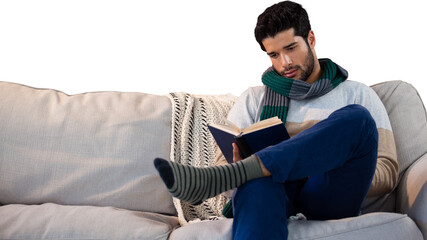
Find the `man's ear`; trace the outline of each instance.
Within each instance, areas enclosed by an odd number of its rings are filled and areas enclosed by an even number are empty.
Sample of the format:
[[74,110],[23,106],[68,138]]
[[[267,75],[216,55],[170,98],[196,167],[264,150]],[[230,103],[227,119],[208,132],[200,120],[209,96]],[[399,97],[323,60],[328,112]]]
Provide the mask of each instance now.
[[307,42],[308,42],[310,47],[313,48],[315,47],[316,41],[316,40],[313,30],[310,30],[307,37]]

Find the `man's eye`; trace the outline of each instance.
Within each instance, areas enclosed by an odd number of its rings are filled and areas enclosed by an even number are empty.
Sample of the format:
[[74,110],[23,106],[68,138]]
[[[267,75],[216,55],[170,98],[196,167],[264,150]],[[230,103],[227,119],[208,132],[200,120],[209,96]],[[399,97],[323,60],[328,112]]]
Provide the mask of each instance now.
[[278,55],[276,54],[271,54],[270,57],[274,59],[278,57]]

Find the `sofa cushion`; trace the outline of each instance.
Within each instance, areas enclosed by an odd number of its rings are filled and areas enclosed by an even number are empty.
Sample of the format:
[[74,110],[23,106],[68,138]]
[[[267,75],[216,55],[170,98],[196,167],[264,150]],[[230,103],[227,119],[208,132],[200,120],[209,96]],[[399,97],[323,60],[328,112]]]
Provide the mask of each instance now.
[[152,164],[155,157],[169,158],[170,152],[171,118],[171,105],[168,97],[139,93],[101,92],[79,94],[70,96],[58,91],[46,89],[38,89],[0,81],[0,204],[39,204],[49,202],[67,205],[81,205],[110,206],[132,210],[172,214],[177,214],[171,198]]
[[137,212],[109,207],[73,206],[64,206],[53,204],[45,204],[41,205],[8,205],[0,207],[0,239],[145,239],[149,240],[154,239],[167,239],[170,233],[178,224],[177,217],[163,215],[152,213]]
[[[319,221],[294,220],[289,222],[288,226],[289,232],[288,240],[295,239],[318,239],[339,240],[343,239],[364,240],[391,239],[422,240],[423,236],[413,221],[406,215],[391,213],[372,213],[357,217],[338,220]],[[226,219],[217,221],[206,221],[198,223],[190,224],[173,231],[170,237],[171,240],[195,240],[200,239],[221,240],[232,239],[232,219]]]

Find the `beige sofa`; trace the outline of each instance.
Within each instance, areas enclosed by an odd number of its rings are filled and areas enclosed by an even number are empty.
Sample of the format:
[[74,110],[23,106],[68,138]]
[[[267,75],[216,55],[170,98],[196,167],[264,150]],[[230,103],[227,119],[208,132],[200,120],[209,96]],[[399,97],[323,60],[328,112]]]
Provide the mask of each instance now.
[[[7,82],[0,82],[0,239],[227,239],[231,239],[232,219],[203,220],[180,227],[177,208],[153,167],[153,158],[158,157],[169,159],[171,155],[171,130],[172,103],[169,97],[141,93],[99,92],[70,95],[55,90],[34,88]],[[372,86],[384,103],[389,114],[395,136],[400,167],[399,184],[391,194],[376,199],[366,199],[362,215],[354,218],[324,221],[290,220],[288,224],[291,239],[427,239],[427,129],[426,112],[422,102],[415,89],[409,84],[399,81],[391,81]]]

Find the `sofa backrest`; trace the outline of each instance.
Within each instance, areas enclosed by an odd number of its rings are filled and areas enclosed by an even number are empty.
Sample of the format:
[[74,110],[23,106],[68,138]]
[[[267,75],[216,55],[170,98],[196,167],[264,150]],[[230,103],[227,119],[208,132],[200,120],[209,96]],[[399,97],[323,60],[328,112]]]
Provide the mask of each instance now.
[[401,177],[408,167],[427,152],[427,120],[426,111],[423,102],[415,88],[411,84],[401,81],[387,81],[389,82],[380,83],[372,86],[384,104],[390,119],[396,144],[397,153],[397,157],[399,164],[399,177]]
[[[402,176],[408,168],[412,164],[427,152],[427,124],[426,111],[422,101],[417,91],[411,84],[401,81],[388,81],[371,86],[382,101],[388,113],[395,140],[397,153],[397,158],[399,165],[399,175],[398,184]],[[396,212],[396,192],[394,191],[384,196],[367,198],[364,203],[362,212],[367,213],[377,211]]]
[[[102,92],[73,95],[69,96],[59,91],[47,89],[37,89],[13,83],[0,82],[0,204],[36,204],[51,202],[60,204],[79,205],[111,206],[134,210],[176,214],[171,198],[153,167],[152,160],[156,157],[169,158],[171,129],[171,106],[168,97],[141,93]],[[413,86],[401,81],[389,81],[372,86],[384,104],[389,115],[396,143],[399,166],[399,177],[415,161],[427,151],[427,124],[426,112],[421,99]],[[371,210],[385,209],[389,210],[394,207],[393,195],[371,201]]]
[[171,129],[171,106],[169,97],[140,93],[100,92],[72,95],[67,95],[58,91],[46,89],[37,89],[13,83],[0,82],[0,204],[39,204],[48,202],[71,205],[84,205],[107,206],[143,211],[176,214],[171,198],[153,166],[154,157],[169,158]]

